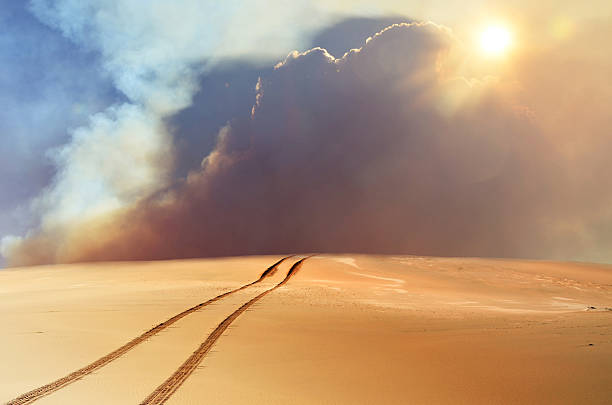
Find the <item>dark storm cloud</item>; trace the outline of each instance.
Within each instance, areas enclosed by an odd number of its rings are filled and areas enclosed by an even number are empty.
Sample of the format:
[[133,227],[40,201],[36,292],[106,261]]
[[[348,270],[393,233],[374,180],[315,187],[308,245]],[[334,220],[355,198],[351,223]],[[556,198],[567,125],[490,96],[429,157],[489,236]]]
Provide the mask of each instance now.
[[387,27],[396,24],[413,22],[405,17],[399,16],[389,16],[377,18],[357,17],[344,19],[316,33],[311,40],[311,48],[318,47],[323,48],[336,57],[340,57],[350,50],[355,48],[359,48],[363,45],[364,39],[372,36]]
[[[242,60],[226,61],[200,77],[198,84],[198,90],[190,106],[169,118],[166,123],[172,129],[177,154],[175,176],[179,178],[185,176],[189,171],[199,167],[203,157],[209,154],[214,148],[219,130],[230,121],[248,118],[256,95],[255,85],[259,77],[268,75],[272,68],[269,63],[259,64]],[[352,18],[344,19],[314,34],[310,41],[310,48],[320,47],[325,49],[332,55],[340,57],[351,49],[361,47],[365,39],[393,24],[407,22],[406,17],[396,17],[372,18]]]
[[[531,122],[525,109],[510,102],[496,83],[470,83],[445,77],[445,64],[455,41],[450,31],[433,24],[394,25],[372,38],[360,49],[337,59],[319,47],[304,53],[294,53],[259,80],[252,117],[235,120],[220,132],[216,148],[184,182],[122,213],[50,234],[32,236],[10,253],[15,263],[55,261],[168,258],[296,251],[337,251],[493,256],[540,255],[546,253],[546,228],[539,224],[550,215],[556,179],[554,150]],[[460,95],[463,99],[458,105],[452,101]]]
[[268,65],[262,66],[238,60],[221,64],[202,76],[198,83],[198,91],[194,97],[191,105],[187,108],[167,119],[167,124],[173,134],[176,151],[176,165],[174,174],[176,178],[183,178],[190,171],[200,167],[203,157],[207,156],[215,148],[218,131],[233,119],[243,119],[249,117],[256,94],[255,85],[259,76],[272,69]]

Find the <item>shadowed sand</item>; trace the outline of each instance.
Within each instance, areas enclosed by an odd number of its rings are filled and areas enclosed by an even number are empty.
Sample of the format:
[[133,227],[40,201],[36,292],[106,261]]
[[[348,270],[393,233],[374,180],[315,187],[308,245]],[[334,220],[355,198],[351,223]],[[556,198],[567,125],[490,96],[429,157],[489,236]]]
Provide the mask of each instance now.
[[[351,255],[347,256],[317,256],[308,260],[290,282],[251,307],[243,316],[233,318],[230,330],[215,337],[214,348],[197,369],[197,363],[166,400],[168,404],[202,403],[225,404],[252,403],[445,403],[606,403],[612,395],[612,269],[608,266],[524,261]],[[281,257],[249,257],[227,259],[59,266],[0,271],[0,311],[5,328],[0,333],[0,356],[9,367],[0,367],[0,402],[7,401],[91,363],[171,316],[255,279]],[[281,265],[281,272],[257,286],[239,292],[181,320],[99,371],[43,398],[36,403],[135,404],[164,384],[227,318],[280,282],[295,260]]]

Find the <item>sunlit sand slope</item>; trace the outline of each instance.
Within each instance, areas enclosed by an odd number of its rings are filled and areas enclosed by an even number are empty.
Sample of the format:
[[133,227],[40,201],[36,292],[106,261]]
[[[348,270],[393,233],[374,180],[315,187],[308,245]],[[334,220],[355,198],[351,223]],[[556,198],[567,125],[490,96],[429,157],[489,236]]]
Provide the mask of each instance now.
[[0,331],[0,403],[81,404],[141,404],[338,403],[357,404],[386,403],[406,404],[609,403],[612,389],[612,266],[501,260],[344,255],[338,256],[291,257],[271,256],[141,263],[114,263],[43,267],[0,271],[0,315],[3,327]]

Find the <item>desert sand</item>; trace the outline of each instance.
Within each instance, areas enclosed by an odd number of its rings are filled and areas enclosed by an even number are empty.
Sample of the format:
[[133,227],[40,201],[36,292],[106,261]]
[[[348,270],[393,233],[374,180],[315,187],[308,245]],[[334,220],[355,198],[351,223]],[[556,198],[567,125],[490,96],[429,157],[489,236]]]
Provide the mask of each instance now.
[[[398,404],[609,404],[612,400],[612,266],[535,261],[401,256],[334,255],[294,256],[271,268],[283,256],[269,256],[150,262],[81,264],[0,270],[0,359],[0,402],[50,404]],[[132,346],[110,354],[132,341]],[[26,392],[46,387],[25,397]]]

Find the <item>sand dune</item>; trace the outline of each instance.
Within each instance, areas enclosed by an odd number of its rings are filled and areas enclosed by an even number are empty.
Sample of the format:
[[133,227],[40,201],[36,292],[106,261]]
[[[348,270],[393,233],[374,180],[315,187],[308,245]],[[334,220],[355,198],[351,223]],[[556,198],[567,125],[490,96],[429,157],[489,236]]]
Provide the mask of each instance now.
[[305,255],[285,259],[275,256],[137,263],[119,263],[55,266],[0,271],[0,313],[4,327],[0,334],[0,351],[5,367],[0,368],[0,401],[15,404],[114,404],[363,403],[442,403],[522,403],[609,403],[612,391],[612,267],[586,264],[500,260],[350,255],[319,255],[303,261]]
[[223,320],[198,348],[169,378],[152,392],[141,404],[146,405],[152,404],[156,405],[165,403],[178,389],[186,380],[200,363],[206,354],[211,350],[212,346],[238,317],[258,301],[266,295],[271,292],[287,283],[291,277],[295,275],[303,263],[305,259],[301,259],[292,266],[287,275],[279,284],[261,293],[248,301]]
[[80,369],[73,372],[68,375],[34,390],[28,392],[9,402],[12,405],[24,404],[31,403],[69,384],[78,380],[104,366],[123,355],[136,346],[144,342],[148,339],[172,325],[184,317],[198,310],[230,295],[243,290],[262,281],[267,277],[274,274],[281,263],[288,258],[283,258],[264,271],[261,276],[257,280],[243,286],[219,295],[179,313],[167,320],[150,329],[119,348],[88,365]]

